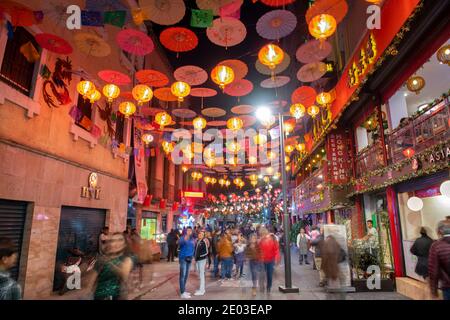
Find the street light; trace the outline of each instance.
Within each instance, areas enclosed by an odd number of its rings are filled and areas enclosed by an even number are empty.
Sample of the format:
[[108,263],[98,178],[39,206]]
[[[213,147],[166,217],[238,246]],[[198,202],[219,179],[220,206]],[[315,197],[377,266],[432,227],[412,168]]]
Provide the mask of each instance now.
[[[290,228],[289,224],[290,220],[289,214],[287,208],[287,181],[285,165],[286,166],[284,155],[285,146],[284,139],[284,118],[281,112],[278,115],[279,124],[280,152],[282,179],[283,205],[283,224],[285,244],[284,256],[285,272],[285,286],[279,286],[279,290],[284,293],[298,293],[300,288],[292,286],[291,263],[289,232]],[[256,116],[258,120],[264,123],[273,116],[272,115],[271,109],[265,106],[262,106],[256,109]]]

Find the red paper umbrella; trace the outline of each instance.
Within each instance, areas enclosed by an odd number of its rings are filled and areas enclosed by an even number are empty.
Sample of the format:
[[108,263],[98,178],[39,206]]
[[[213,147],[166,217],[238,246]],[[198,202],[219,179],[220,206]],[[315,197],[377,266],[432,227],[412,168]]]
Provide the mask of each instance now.
[[73,52],[73,48],[72,47],[67,41],[60,37],[53,34],[44,33],[40,33],[35,36],[35,38],[39,45],[43,48],[54,53],[67,55],[72,53]]
[[170,88],[165,87],[163,88],[159,88],[154,91],[154,96],[158,99],[162,101],[176,101],[179,99],[174,95],[173,95]]
[[344,18],[348,11],[348,3],[344,0],[316,0],[312,6],[307,10],[306,15],[306,22],[309,23],[316,16],[322,14],[327,14],[332,16],[336,19],[336,23],[339,24]]
[[291,98],[292,103],[300,103],[304,105],[306,107],[308,107],[314,104],[316,99],[317,93],[315,89],[311,87],[307,86],[303,86],[298,88],[292,93]]
[[207,97],[212,97],[216,95],[217,95],[217,91],[213,89],[200,87],[202,88],[192,88],[190,94],[191,96],[198,97],[206,98]]
[[164,30],[160,35],[160,41],[166,48],[170,50],[178,53],[180,52],[184,52],[192,50],[198,45],[198,39],[194,32],[186,28],[180,27],[171,27]]
[[293,3],[296,0],[261,0],[261,2],[269,6],[276,7],[285,6],[285,5]]
[[209,121],[208,124],[209,126],[218,127],[224,126],[226,125],[226,121],[218,120],[212,120],[214,121]]
[[150,53],[154,50],[154,44],[152,40],[148,35],[143,32],[133,29],[124,29],[119,32],[116,37],[116,40],[120,48],[129,53],[139,56],[143,56]]
[[314,40],[310,40],[298,48],[296,53],[296,57],[299,62],[305,63],[310,63],[322,61],[324,59],[331,53],[332,49],[331,44],[325,41]]
[[253,90],[253,85],[251,81],[245,79],[241,79],[239,80],[233,81],[233,82],[225,87],[224,92],[225,93],[231,96],[239,97],[247,95]]
[[240,60],[234,59],[228,59],[230,60],[225,60],[220,62],[218,65],[224,65],[229,67],[234,70],[235,76],[235,80],[241,79],[245,77],[247,75],[248,71],[248,67],[245,63]]
[[132,82],[128,75],[125,74],[117,71],[111,70],[103,70],[99,72],[98,71],[98,75],[103,81],[117,85],[126,85]]
[[141,70],[136,73],[136,78],[139,82],[147,85],[153,87],[162,87],[168,84],[169,80],[167,76],[160,72],[155,70],[145,69],[147,70]]
[[179,68],[175,70],[174,75],[175,79],[178,81],[182,81],[187,83],[192,86],[200,85],[207,81],[208,77],[208,76],[207,72],[203,69],[199,67],[191,65],[187,65],[189,66],[184,66]]
[[120,97],[124,98],[126,100],[130,100],[134,99],[132,94],[133,93],[128,91],[126,92],[122,92],[120,93]]

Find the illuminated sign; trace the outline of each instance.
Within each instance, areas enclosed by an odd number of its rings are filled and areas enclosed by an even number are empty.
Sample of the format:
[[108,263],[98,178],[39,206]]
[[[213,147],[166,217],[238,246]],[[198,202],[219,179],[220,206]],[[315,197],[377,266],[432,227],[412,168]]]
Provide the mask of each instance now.
[[205,195],[204,192],[190,191],[181,191],[181,196],[185,198],[204,198]]
[[360,84],[369,67],[373,65],[375,61],[375,57],[377,56],[377,44],[374,35],[371,33],[368,39],[364,44],[361,49],[358,56],[354,59],[348,71],[348,86],[351,87]]

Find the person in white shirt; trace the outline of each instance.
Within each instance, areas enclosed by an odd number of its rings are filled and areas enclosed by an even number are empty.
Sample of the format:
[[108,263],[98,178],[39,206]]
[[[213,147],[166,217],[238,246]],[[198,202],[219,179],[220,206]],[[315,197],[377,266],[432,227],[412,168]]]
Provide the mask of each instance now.
[[304,228],[301,228],[299,234],[298,234],[296,243],[299,250],[299,264],[302,265],[304,259],[305,263],[305,264],[309,264],[308,259],[308,245],[310,240],[311,240],[310,236],[307,235]]
[[373,227],[373,221],[371,220],[367,220],[367,234],[363,238],[364,241],[365,239],[368,243],[369,249],[371,254],[377,256],[377,252],[379,245],[379,241],[378,233],[377,229]]

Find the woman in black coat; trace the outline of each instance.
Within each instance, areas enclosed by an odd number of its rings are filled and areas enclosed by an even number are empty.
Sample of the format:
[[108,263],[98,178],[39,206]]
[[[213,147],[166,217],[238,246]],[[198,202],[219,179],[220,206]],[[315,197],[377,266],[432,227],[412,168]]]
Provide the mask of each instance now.
[[410,250],[410,252],[418,257],[418,260],[416,265],[415,272],[422,277],[427,278],[428,276],[428,263],[429,251],[433,241],[427,234],[426,230],[423,226],[420,230],[421,237],[415,240],[413,245]]

